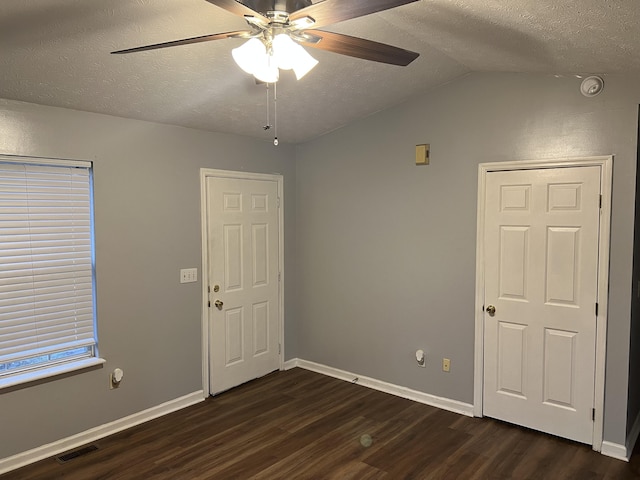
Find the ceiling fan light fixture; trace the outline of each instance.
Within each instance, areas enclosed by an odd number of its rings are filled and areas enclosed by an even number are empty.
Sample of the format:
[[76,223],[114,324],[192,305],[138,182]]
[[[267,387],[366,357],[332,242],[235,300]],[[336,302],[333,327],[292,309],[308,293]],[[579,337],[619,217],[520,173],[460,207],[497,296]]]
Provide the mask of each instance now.
[[273,39],[268,50],[265,41],[257,38],[252,38],[239,47],[232,50],[232,56],[240,68],[247,73],[254,75],[256,79],[266,83],[273,83],[279,80],[279,69],[286,70],[293,69],[298,81],[319,63],[303,47],[294,41],[286,34],[278,34]]
[[302,46],[297,43],[287,34],[279,34],[274,37],[272,44],[273,56],[279,68],[285,70],[293,69],[297,79],[299,80],[318,64],[318,61],[311,56]]
[[279,78],[279,71],[278,66],[274,59],[271,55],[265,55],[261,61],[257,64],[257,68],[253,72],[253,74],[256,79],[265,83],[276,83]]
[[318,61],[313,57],[302,47],[298,45],[300,52],[297,57],[294,64],[293,69],[298,81],[302,78],[318,64]]
[[235,61],[240,68],[247,73],[253,74],[266,63],[268,63],[268,56],[265,45],[258,38],[252,38],[239,47],[232,49],[232,55]]
[[276,63],[281,70],[291,70],[295,61],[296,47],[299,47],[287,34],[277,34],[272,41],[272,54]]

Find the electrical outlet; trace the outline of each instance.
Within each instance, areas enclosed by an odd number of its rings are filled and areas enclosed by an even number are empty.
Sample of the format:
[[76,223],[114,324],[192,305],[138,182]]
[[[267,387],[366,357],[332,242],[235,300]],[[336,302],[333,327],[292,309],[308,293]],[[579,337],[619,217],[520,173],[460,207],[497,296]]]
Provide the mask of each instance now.
[[419,367],[426,368],[426,355],[424,351],[420,349],[415,352],[415,354],[417,363]]
[[442,370],[445,372],[449,372],[450,370],[450,359],[446,358],[443,358],[442,361]]
[[114,389],[119,388],[121,382],[123,378],[124,374],[123,370],[120,368],[116,368],[109,376],[110,385],[110,389]]
[[197,268],[189,268],[187,269],[181,269],[180,272],[180,283],[188,283],[197,282]]

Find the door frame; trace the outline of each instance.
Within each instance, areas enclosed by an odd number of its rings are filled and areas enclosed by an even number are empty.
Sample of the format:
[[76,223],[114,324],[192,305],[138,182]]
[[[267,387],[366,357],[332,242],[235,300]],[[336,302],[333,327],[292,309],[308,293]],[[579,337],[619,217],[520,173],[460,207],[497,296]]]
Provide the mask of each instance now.
[[478,173],[478,195],[476,255],[475,329],[474,382],[474,416],[483,417],[483,397],[484,323],[484,243],[486,178],[487,173],[501,171],[592,166],[601,166],[600,184],[602,195],[602,203],[600,215],[597,275],[598,276],[597,290],[598,313],[596,317],[596,344],[594,398],[595,415],[592,447],[596,452],[602,449],[603,431],[607,319],[608,305],[611,203],[613,155],[604,156],[518,161],[480,163]]
[[209,271],[207,213],[207,178],[214,177],[232,179],[272,181],[277,182],[278,198],[278,260],[279,284],[279,311],[278,326],[280,347],[279,352],[279,370],[284,368],[284,268],[284,215],[283,176],[278,174],[268,174],[204,168],[200,168],[201,209],[202,261],[201,267],[202,273],[202,308],[201,312],[202,334],[202,384],[205,397],[210,396],[209,365],[209,312],[208,301]]

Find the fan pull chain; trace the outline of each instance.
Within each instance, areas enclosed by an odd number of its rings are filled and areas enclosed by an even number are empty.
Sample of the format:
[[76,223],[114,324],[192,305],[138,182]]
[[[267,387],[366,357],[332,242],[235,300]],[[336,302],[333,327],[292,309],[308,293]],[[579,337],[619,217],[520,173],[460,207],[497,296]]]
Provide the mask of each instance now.
[[273,142],[276,147],[279,143],[278,139],[277,122],[277,84],[274,83],[274,142]]
[[[277,84],[274,83],[273,86],[274,91],[273,98],[274,121],[273,125],[274,129],[274,140],[273,142],[276,147],[279,143],[277,132]],[[269,83],[266,83],[266,123],[263,127],[263,130],[268,130],[272,128],[272,126],[270,123],[270,106]]]
[[263,125],[263,130],[268,130],[271,128],[270,121],[269,100],[270,102],[269,89],[269,83],[266,83],[266,122],[264,126]]

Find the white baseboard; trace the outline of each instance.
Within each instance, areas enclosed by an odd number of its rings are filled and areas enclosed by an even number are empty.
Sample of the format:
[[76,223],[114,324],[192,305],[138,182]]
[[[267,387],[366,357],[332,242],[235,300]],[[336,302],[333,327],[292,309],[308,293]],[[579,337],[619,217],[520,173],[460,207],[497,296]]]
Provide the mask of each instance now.
[[634,423],[627,437],[626,444],[626,452],[627,460],[629,460],[633,452],[633,450],[638,439],[640,432],[640,411],[635,419]]
[[640,433],[640,412],[636,417],[636,418],[632,427],[627,437],[625,445],[623,445],[607,441],[603,441],[602,445],[601,454],[614,458],[628,462],[630,459],[637,440]]
[[291,359],[284,362],[283,366],[283,370],[289,370],[298,366],[298,359],[296,358],[292,359]]
[[129,428],[203,401],[205,397],[204,392],[200,390],[114,421],[59,440],[0,460],[0,475],[7,472],[81,446]]
[[379,380],[338,369],[324,365],[300,359],[293,359],[285,362],[285,369],[297,367],[312,371],[346,381],[352,382],[357,378],[356,384],[404,398],[467,416],[473,416],[473,405],[458,401],[436,396]]
[[602,442],[601,454],[607,456],[620,460],[628,462],[629,458],[627,455],[627,449],[625,445],[617,444],[612,442],[606,441]]

